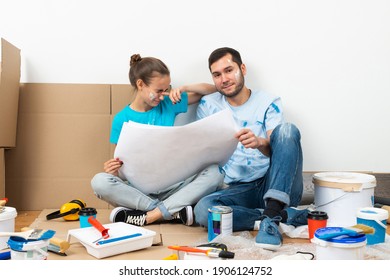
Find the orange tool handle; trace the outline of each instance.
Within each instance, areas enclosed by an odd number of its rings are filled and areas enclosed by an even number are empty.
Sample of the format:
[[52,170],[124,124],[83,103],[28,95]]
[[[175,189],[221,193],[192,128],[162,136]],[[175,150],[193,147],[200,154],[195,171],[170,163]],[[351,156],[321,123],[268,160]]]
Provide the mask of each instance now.
[[188,252],[198,253],[202,253],[207,254],[209,250],[205,250],[192,247],[182,246],[168,246],[169,250],[170,249],[181,251]]
[[104,238],[108,238],[109,236],[108,231],[94,216],[90,216],[88,219],[88,222],[101,233]]

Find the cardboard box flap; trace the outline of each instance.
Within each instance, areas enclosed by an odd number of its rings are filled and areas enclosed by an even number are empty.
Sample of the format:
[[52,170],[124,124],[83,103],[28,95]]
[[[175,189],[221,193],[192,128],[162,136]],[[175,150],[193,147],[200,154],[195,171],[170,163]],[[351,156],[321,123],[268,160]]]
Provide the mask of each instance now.
[[47,83],[43,84],[37,83],[27,83],[25,84],[21,84],[20,93],[20,103],[19,110],[25,114],[52,114],[77,114],[81,115],[98,114],[110,114],[110,85],[98,84],[67,84]]
[[0,147],[15,147],[16,143],[16,137],[17,121],[19,97],[20,69],[21,60],[20,55],[20,50],[2,38],[1,41],[1,61],[0,84]]

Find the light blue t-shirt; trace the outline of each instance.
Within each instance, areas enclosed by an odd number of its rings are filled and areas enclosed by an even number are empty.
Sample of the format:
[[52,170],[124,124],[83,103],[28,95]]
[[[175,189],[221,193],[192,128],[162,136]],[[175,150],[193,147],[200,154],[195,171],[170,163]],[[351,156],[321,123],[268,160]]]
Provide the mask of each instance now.
[[173,126],[174,124],[175,118],[178,114],[187,112],[188,106],[188,97],[186,92],[181,93],[181,100],[179,103],[173,104],[169,97],[165,96],[163,100],[159,103],[159,105],[146,112],[140,112],[132,110],[128,105],[116,114],[113,120],[112,125],[110,137],[110,143],[117,144],[122,127],[124,122],[132,121],[138,123],[154,125],[165,126]]
[[[283,111],[281,101],[279,97],[273,96],[263,91],[252,91],[251,95],[247,102],[240,106],[235,107],[230,105],[224,96],[218,92],[205,96],[200,101],[197,111],[197,120],[211,115],[225,109],[230,109],[233,113],[234,118],[239,128],[250,128],[258,137],[267,138],[266,132],[273,129],[283,122]],[[257,149],[246,148],[239,142],[235,151],[227,163],[223,167],[225,174],[225,183],[228,184],[239,182],[250,182],[255,180],[264,176],[268,169],[269,165],[269,158],[263,154]]]

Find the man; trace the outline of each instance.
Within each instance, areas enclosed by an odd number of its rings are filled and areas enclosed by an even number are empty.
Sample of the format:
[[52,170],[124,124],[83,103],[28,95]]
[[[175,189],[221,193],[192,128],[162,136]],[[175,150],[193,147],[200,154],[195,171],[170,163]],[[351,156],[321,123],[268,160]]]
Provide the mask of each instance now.
[[259,229],[256,239],[256,245],[266,249],[274,250],[282,246],[282,235],[277,228],[280,222],[296,226],[307,224],[307,210],[299,210],[295,208],[300,202],[303,189],[302,166],[302,151],[300,141],[300,133],[296,126],[284,122],[281,100],[263,91],[249,89],[245,84],[246,66],[242,62],[239,52],[231,48],[218,48],[210,54],[209,61],[209,66],[215,86],[218,92],[203,97],[198,107],[197,118],[203,118],[225,109],[231,110],[240,129],[236,136],[239,142],[236,150],[226,165],[222,167],[225,174],[224,180],[226,188],[208,195],[200,200],[194,209],[197,222],[207,228],[208,208],[217,205],[230,206],[233,210],[233,231],[237,231]]

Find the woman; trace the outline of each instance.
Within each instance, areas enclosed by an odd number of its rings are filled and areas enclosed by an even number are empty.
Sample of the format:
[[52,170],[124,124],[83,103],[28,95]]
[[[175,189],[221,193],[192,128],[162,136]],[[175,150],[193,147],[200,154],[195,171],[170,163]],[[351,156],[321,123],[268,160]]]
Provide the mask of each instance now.
[[[101,199],[117,207],[113,209],[110,215],[111,222],[124,222],[139,226],[152,223],[159,220],[177,220],[186,225],[190,225],[194,222],[192,207],[204,196],[213,192],[223,184],[223,177],[217,165],[213,165],[186,179],[156,193],[146,194],[132,186],[130,182],[120,179],[117,172],[123,163],[118,157],[104,163],[104,172],[95,175],[91,182],[95,195]],[[176,116],[187,111],[188,105],[198,102],[203,95],[215,92],[215,87],[208,84],[196,84],[169,91],[171,82],[169,69],[161,60],[151,57],[142,58],[138,53],[131,56],[129,77],[131,85],[136,89],[136,96],[134,101],[119,112],[114,118],[110,138],[110,143],[117,144],[123,123],[129,121],[152,125],[173,126]]]

